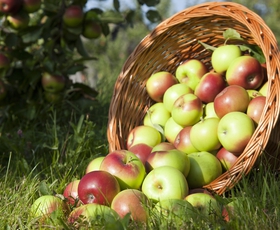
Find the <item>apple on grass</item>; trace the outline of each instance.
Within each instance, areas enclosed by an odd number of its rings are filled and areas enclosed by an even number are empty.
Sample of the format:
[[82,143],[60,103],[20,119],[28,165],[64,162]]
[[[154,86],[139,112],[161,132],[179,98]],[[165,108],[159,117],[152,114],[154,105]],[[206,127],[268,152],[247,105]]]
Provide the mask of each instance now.
[[24,10],[28,13],[33,13],[39,10],[41,6],[41,1],[43,0],[23,0],[23,6],[22,4],[23,10]]
[[246,55],[237,58],[233,60],[233,61],[230,65],[226,73],[226,80],[229,85],[238,85],[246,89],[255,89],[259,88],[262,84],[264,79],[263,70],[261,65],[259,61],[255,58],[251,56]]
[[193,146],[200,151],[207,151],[207,152],[219,149],[221,147],[221,143],[220,142],[217,134],[218,126],[220,119],[215,117],[211,117],[209,118],[203,119],[199,122],[193,125],[190,131],[190,140]]
[[148,145],[143,143],[139,143],[139,144],[134,145],[127,150],[135,154],[141,161],[145,166],[146,161],[152,150],[152,147]]
[[188,193],[189,189],[187,181],[184,175],[177,169],[173,167],[169,166],[162,166],[152,170],[152,171],[148,173],[143,182],[142,187],[142,192],[151,200],[155,202],[162,200],[169,199],[183,199]]
[[176,77],[172,74],[169,72],[165,71],[161,71],[151,75],[148,79],[146,83],[146,88],[147,92],[151,99],[152,99],[157,102],[162,102],[163,100],[163,96],[166,90],[173,85],[178,83],[178,81]]
[[174,103],[171,111],[171,115],[174,121],[178,124],[184,127],[193,125],[199,121],[203,114],[203,106],[202,102],[197,96],[192,93],[187,93],[189,94],[184,94],[179,97]]
[[217,73],[222,74],[226,72],[233,60],[234,60],[242,55],[242,53],[240,49],[237,45],[230,44],[228,45],[223,45],[216,48],[213,52],[211,56],[211,61],[213,68]]
[[115,176],[119,183],[121,190],[128,189],[139,189],[146,175],[145,167],[141,160],[133,153],[127,150],[114,150],[116,151],[111,152],[107,155],[105,157],[101,164],[100,169],[108,172]]
[[174,103],[180,96],[189,93],[193,93],[193,90],[188,86],[185,84],[179,83],[173,85],[166,90],[163,96],[163,103],[166,109],[171,113]]
[[135,145],[140,143],[145,144],[151,147],[153,147],[158,144],[162,141],[162,137],[160,132],[155,128],[150,126],[142,125],[138,126],[137,126],[130,131],[127,138],[127,149],[128,149]]
[[92,171],[100,170],[100,166],[102,162],[105,157],[106,156],[99,156],[101,157],[97,157],[90,161],[88,164],[85,172],[86,174]]
[[175,140],[180,131],[184,128],[184,127],[175,122],[173,118],[171,116],[166,123],[164,129],[164,135],[167,141],[172,144],[174,145]]
[[68,7],[67,7],[63,15],[63,22],[66,26],[71,27],[76,27],[82,24],[83,20],[84,13],[83,12],[82,8],[78,5],[72,5]]
[[214,102],[214,106],[215,112],[219,118],[223,117],[226,114],[233,111],[246,112],[248,105],[250,101],[250,98],[248,93],[247,90],[240,86],[236,85],[230,85],[225,88],[215,97]]
[[215,72],[209,72],[204,75],[203,76],[198,84],[195,89],[194,94],[204,103],[206,103],[213,102],[215,98],[227,85],[223,75]]
[[162,102],[158,102],[154,104],[147,110],[147,111],[143,121],[143,123],[145,126],[149,126],[154,127],[155,125],[159,125],[163,128],[166,122],[170,117],[171,115],[169,111],[167,110]]
[[218,127],[218,137],[220,142],[225,149],[233,153],[238,153],[243,152],[243,151],[247,145],[251,138],[255,130],[255,125],[252,119],[246,114],[242,112],[230,112],[221,118]]
[[148,206],[149,201],[145,194],[141,191],[136,189],[125,189],[117,194],[113,200],[111,206],[112,209],[116,211],[121,218],[123,218],[128,214],[130,214],[130,218],[134,221],[147,223],[146,222],[149,215]]
[[190,162],[188,158],[187,154],[184,153],[176,149],[172,149],[174,150],[158,151],[152,152],[149,156],[146,162],[146,168],[149,172],[156,168],[163,166],[170,166],[175,168],[182,172],[185,177],[188,175],[190,168]]
[[223,147],[217,152],[216,156],[220,161],[222,165],[224,171],[226,171],[230,169],[236,161],[238,159],[238,155],[240,155],[240,153],[232,153],[227,150]]
[[46,72],[42,74],[42,76],[41,81],[43,89],[47,92],[53,93],[57,93],[63,90],[65,86],[66,82],[66,80],[64,76],[55,74],[51,74]]
[[198,152],[198,151],[191,142],[190,137],[190,132],[193,126],[186,126],[180,131],[176,137],[175,142],[174,140],[174,145],[176,148],[177,149],[187,154],[194,152]]
[[187,177],[187,181],[190,189],[199,188],[201,188],[206,185],[210,183],[222,174],[222,167],[220,161],[212,154],[208,152],[204,151],[200,152],[197,152],[188,154],[188,155],[190,162],[190,169],[189,173]]
[[67,203],[73,206],[73,207],[77,207],[77,206],[81,205],[81,202],[78,195],[78,187],[80,180],[77,179],[67,184],[63,192],[63,196],[65,197]]
[[266,97],[264,96],[258,96],[254,98],[253,98],[249,103],[246,114],[254,121],[256,125],[258,125],[263,111],[266,104]]
[[208,72],[208,68],[207,67],[204,63],[199,60],[195,59],[189,59],[184,62],[177,67],[175,75],[177,79],[178,79],[180,83],[183,83],[187,85],[194,91],[202,76]]
[[113,199],[120,191],[120,186],[117,180],[113,175],[108,172],[99,170],[95,171],[93,171],[86,174],[81,178],[78,187],[78,195],[80,200],[85,204],[94,203],[98,203],[98,204],[110,206],[111,203]]

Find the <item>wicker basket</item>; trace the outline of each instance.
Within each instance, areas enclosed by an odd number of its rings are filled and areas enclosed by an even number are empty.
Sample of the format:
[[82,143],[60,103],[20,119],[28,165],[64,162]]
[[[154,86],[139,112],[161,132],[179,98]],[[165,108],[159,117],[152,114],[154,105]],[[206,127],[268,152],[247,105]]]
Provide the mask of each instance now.
[[126,149],[126,139],[130,130],[137,126],[142,124],[143,118],[147,110],[153,103],[147,94],[145,87],[146,81],[152,73],[164,70],[174,73],[179,63],[188,58],[196,58],[201,60],[210,67],[210,59],[211,53],[198,43],[199,40],[213,46],[218,46],[224,43],[223,33],[227,28],[232,28],[239,32],[242,37],[249,43],[258,45],[262,50],[266,59],[268,80],[269,84],[266,104],[258,126],[255,131],[253,136],[233,167],[205,187],[219,194],[223,193],[234,186],[239,180],[251,170],[261,155],[269,155],[273,162],[277,165],[280,158],[276,155],[279,151],[280,135],[280,123],[279,119],[280,105],[280,55],[277,42],[274,35],[265,23],[258,15],[241,5],[229,2],[209,2],[191,7],[184,10],[167,19],[161,23],[149,34],[142,40],[131,54],[125,63],[115,85],[114,91],[109,111],[109,118],[107,132],[110,151],[118,149]]

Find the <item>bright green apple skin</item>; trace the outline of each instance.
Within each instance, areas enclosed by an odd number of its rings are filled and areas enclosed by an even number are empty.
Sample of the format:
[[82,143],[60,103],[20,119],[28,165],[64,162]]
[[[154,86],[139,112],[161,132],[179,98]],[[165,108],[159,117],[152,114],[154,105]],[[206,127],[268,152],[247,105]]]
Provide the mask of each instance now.
[[146,89],[148,94],[154,101],[158,102],[162,102],[163,100],[163,96],[166,90],[173,85],[178,83],[178,81],[176,77],[172,74],[169,72],[165,71],[161,71],[151,75],[148,79],[146,83]]
[[204,110],[204,118],[208,118],[213,117],[219,118],[218,117],[215,111],[214,106],[214,102],[210,102],[206,104],[205,103]]
[[214,50],[211,56],[211,60],[212,66],[215,71],[216,72],[222,74],[227,71],[227,70],[229,66],[232,62],[235,59],[241,56],[243,54],[242,53],[239,47],[235,45],[222,45],[224,46],[220,46]]
[[152,148],[151,152],[160,151],[164,151],[173,149],[177,149],[176,148],[172,143],[166,142],[162,142]]
[[163,102],[166,108],[169,112],[171,112],[175,101],[182,95],[189,93],[193,93],[193,90],[188,86],[184,84],[180,83],[178,83],[168,88],[164,94],[163,98]]
[[262,114],[265,106],[266,104],[266,97],[264,96],[258,96],[254,98],[249,102],[249,103],[246,114],[254,121],[256,125],[258,125]]
[[208,71],[208,69],[204,63],[199,60],[195,59],[191,59],[186,61],[177,67],[175,74],[176,78],[180,81],[178,82],[186,84],[194,91],[199,82],[203,75],[207,73]]
[[262,87],[259,89],[260,94],[264,96],[267,96],[268,86],[268,82],[267,81],[262,85],[264,86],[260,86]]
[[229,85],[238,85],[246,89],[256,89],[260,87],[262,85],[264,78],[263,70],[261,65],[259,61],[255,58],[251,56],[241,56],[237,58],[230,64],[230,65],[226,73],[226,80]]
[[173,118],[171,116],[166,123],[164,129],[164,135],[167,141],[174,145],[174,142],[176,138],[179,133],[184,127],[175,122]]
[[192,93],[187,93],[189,94],[184,94],[179,97],[174,103],[173,107],[171,111],[171,115],[175,122],[180,125],[184,127],[193,125],[199,121],[203,114],[203,104],[201,100],[195,95]]
[[190,132],[193,126],[186,126],[180,131],[176,137],[175,142],[174,140],[174,145],[176,148],[177,149],[187,154],[189,154],[193,152],[197,152],[199,151],[195,148],[190,139]]
[[146,167],[149,172],[155,168],[157,168],[163,166],[169,166],[173,167],[177,169],[184,174],[185,178],[188,174],[190,169],[190,162],[188,158],[187,154],[184,153],[176,149],[172,149],[174,150],[158,151],[152,152],[147,159],[146,163]]
[[250,98],[250,100],[251,100],[256,97],[258,96],[262,96],[262,95],[258,90],[248,89],[247,91]]
[[22,6],[25,11],[29,13],[33,13],[39,10],[41,6],[41,0],[23,0],[23,4]]
[[12,28],[16,30],[19,30],[27,28],[30,20],[29,14],[24,11],[21,11],[15,14],[7,16],[7,20]]
[[91,224],[94,220],[98,221],[96,220],[104,219],[105,222],[115,222],[118,220],[120,220],[120,216],[116,213],[116,211],[111,208],[107,206],[94,203],[90,203],[92,204],[86,204],[76,208],[69,214],[68,218],[68,222],[70,223],[74,223],[74,222],[83,220],[84,221],[91,222]]
[[92,39],[96,39],[100,37],[102,33],[102,29],[100,24],[94,21],[88,20],[86,20],[83,25],[83,29],[82,34],[85,38]]
[[162,141],[162,138],[160,132],[156,129],[150,126],[142,125],[136,127],[130,131],[127,140],[127,149],[128,149],[137,144],[143,143],[148,145],[152,147],[156,146],[158,144]]
[[189,154],[188,154],[190,161],[190,170],[187,179],[189,186],[190,189],[199,188],[201,188],[206,185],[210,183],[222,174],[222,167],[220,161],[212,154],[208,152],[203,151],[201,152],[197,152]]
[[63,21],[66,26],[72,27],[76,27],[82,24],[83,20],[83,16],[84,16],[82,8],[78,5],[72,5],[67,8],[66,9],[63,15]]
[[153,104],[148,110],[144,118],[143,123],[144,125],[154,127],[154,125],[159,125],[164,128],[165,124],[170,117],[171,115],[169,111],[167,110],[162,102],[158,102],[154,104]]
[[102,162],[105,157],[106,156],[102,156],[95,158],[92,160],[91,160],[87,166],[85,173],[88,173],[92,171],[99,170],[100,170],[100,166]]
[[121,190],[128,189],[139,189],[142,183],[145,176],[146,176],[146,172],[145,167],[141,160],[133,153],[127,150],[116,150],[112,152],[105,156],[100,166],[100,170],[106,171],[115,176],[119,183]]
[[160,200],[171,199],[182,199],[188,194],[189,190],[187,181],[184,175],[177,169],[173,167],[169,166],[162,166],[152,170],[152,171],[148,173],[143,182],[142,187],[142,192],[151,200],[157,202]]
[[213,117],[211,118],[207,118],[202,120],[194,125],[193,126],[190,131],[190,140],[194,147],[200,151],[211,151],[219,149],[221,147],[221,143],[220,142],[217,134],[218,126],[220,119],[218,118]]
[[239,153],[243,151],[250,140],[255,130],[255,125],[252,119],[246,114],[242,112],[232,112],[227,114],[221,118],[218,127],[218,137],[220,141],[220,142],[224,148],[233,153]]

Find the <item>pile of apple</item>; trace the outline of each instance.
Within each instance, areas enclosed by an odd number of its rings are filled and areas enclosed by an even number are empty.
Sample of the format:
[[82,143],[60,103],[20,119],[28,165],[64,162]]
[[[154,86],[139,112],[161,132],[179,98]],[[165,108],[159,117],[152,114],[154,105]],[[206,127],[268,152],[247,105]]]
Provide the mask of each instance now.
[[196,59],[188,60],[178,65],[175,74],[164,71],[156,72],[146,81],[146,91],[155,103],[151,106],[144,117],[143,124],[132,129],[127,138],[127,149],[111,151],[108,155],[93,159],[89,164],[84,175],[81,179],[70,182],[65,188],[63,195],[64,201],[54,196],[43,196],[34,202],[31,208],[32,215],[39,218],[59,209],[66,211],[69,223],[78,224],[81,217],[88,221],[93,220],[102,214],[107,222],[113,219],[124,218],[129,212],[131,220],[145,222],[151,214],[157,211],[163,212],[167,218],[169,211],[176,212],[184,207],[184,212],[191,216],[192,208],[198,208],[208,215],[210,209],[219,210],[219,205],[214,196],[202,187],[210,183],[231,167],[249,142],[257,126],[265,104],[267,85],[265,66],[248,53],[244,54],[237,45],[223,45],[215,49],[211,56],[212,69],[201,61]]

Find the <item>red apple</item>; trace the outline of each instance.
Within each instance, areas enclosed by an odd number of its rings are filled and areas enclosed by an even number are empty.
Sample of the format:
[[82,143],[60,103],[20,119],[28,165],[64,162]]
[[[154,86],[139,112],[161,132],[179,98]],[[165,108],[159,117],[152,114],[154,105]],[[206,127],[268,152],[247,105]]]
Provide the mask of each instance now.
[[226,82],[221,74],[214,72],[208,72],[203,76],[195,89],[194,94],[198,96],[202,102],[206,103],[213,102],[216,96],[227,86],[226,83]]
[[166,90],[173,85],[178,83],[178,81],[174,75],[168,72],[164,71],[160,71],[151,75],[148,79],[146,83],[146,89],[148,94],[154,101],[158,102],[162,102],[163,100],[163,96]]
[[102,28],[100,24],[101,23],[95,22],[97,21],[86,20],[83,25],[83,29],[82,34],[85,38],[91,39],[95,39],[100,37],[102,33]]
[[43,73],[41,81],[43,89],[48,92],[55,93],[62,91],[64,89],[66,82],[66,80],[64,76],[55,74],[51,74],[46,72],[44,73]]
[[15,13],[21,8],[22,4],[22,0],[0,0],[0,12],[7,14]]
[[133,221],[142,222],[146,223],[148,216],[149,211],[148,210],[148,199],[145,194],[141,191],[134,189],[126,189],[117,194],[113,200],[111,206],[112,209],[116,211],[121,218],[123,218],[128,214],[130,214],[130,217]]
[[104,159],[101,164],[100,169],[106,171],[110,173],[116,177],[120,185],[121,190],[127,189],[128,188],[135,189],[139,189],[146,174],[145,167],[141,160],[133,153],[127,150],[116,150],[114,151],[109,153]]
[[145,163],[152,150],[152,147],[148,145],[143,143],[138,143],[140,144],[137,144],[129,148],[128,151],[130,151],[136,155],[142,162],[145,166]]
[[174,142],[174,146],[179,150],[183,152],[188,154],[194,152],[198,152],[198,151],[193,145],[191,142],[190,137],[190,133],[192,126],[186,126],[180,131],[176,137],[175,141]]
[[81,205],[81,203],[78,196],[78,187],[80,180],[75,180],[67,184],[63,192],[63,196],[66,198],[66,202],[71,205],[76,207],[77,206]]
[[222,166],[225,171],[231,168],[234,163],[235,163],[238,158],[238,155],[241,155],[237,153],[233,153],[227,150],[223,147],[217,152],[216,156],[220,161],[222,165]]
[[76,27],[82,24],[84,15],[82,8],[78,5],[72,5],[68,7],[67,7],[63,15],[63,21],[66,26],[72,27]]
[[228,84],[231,85],[238,85],[246,89],[256,89],[260,86],[262,85],[264,79],[263,70],[261,65],[259,61],[255,58],[251,56],[245,55],[247,56],[241,56],[233,60],[228,69],[226,73],[226,79]]
[[264,96],[258,96],[254,98],[249,102],[249,104],[247,110],[247,115],[257,124],[259,124],[259,120],[260,120],[262,113],[266,103],[266,97]]
[[105,171],[98,170],[87,173],[83,176],[80,181],[78,187],[78,195],[80,199],[84,204],[94,203],[111,206],[110,205],[111,203],[116,194],[120,192],[120,187],[118,182],[116,178],[111,174]]
[[41,6],[41,0],[23,0],[23,9],[27,12],[29,13],[33,13],[39,10]]
[[223,117],[226,114],[233,111],[246,112],[250,99],[248,92],[243,87],[236,85],[230,85],[225,88],[215,97],[214,102],[214,106],[215,112],[219,118]]

